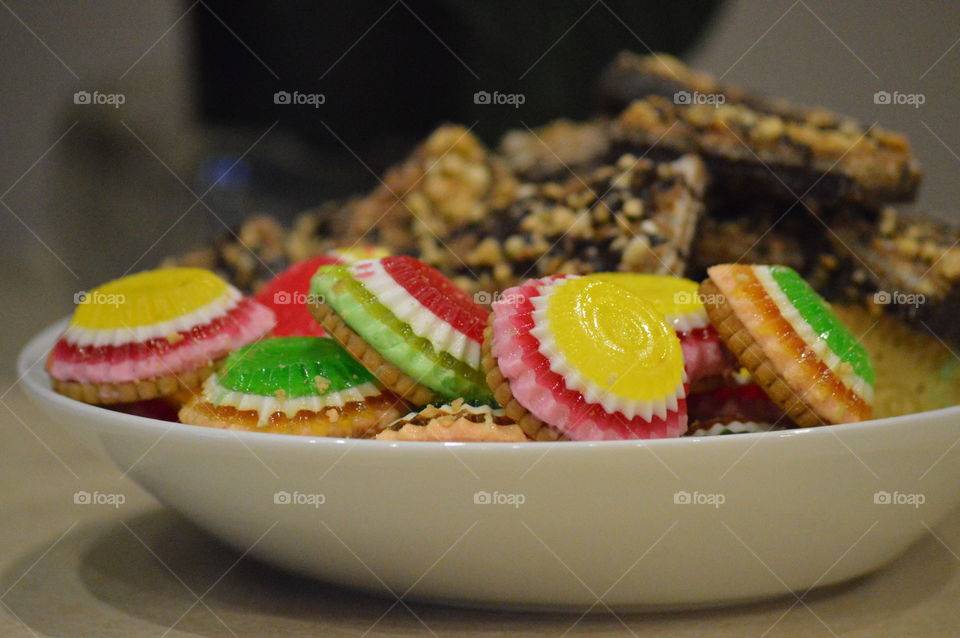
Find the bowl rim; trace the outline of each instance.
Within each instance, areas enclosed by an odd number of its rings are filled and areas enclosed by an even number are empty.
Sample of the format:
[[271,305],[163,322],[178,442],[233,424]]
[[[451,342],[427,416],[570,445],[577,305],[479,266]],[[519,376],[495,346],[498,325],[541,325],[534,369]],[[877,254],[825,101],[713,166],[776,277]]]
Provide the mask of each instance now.
[[[74,400],[53,390],[48,383],[41,383],[37,377],[41,374],[46,376],[45,370],[37,371],[39,363],[45,360],[57,337],[65,328],[70,317],[65,317],[45,327],[33,335],[19,351],[16,362],[17,385],[23,384],[25,392],[37,400],[68,410],[74,410],[86,420],[98,420],[110,429],[134,426],[164,435],[176,430],[179,435],[211,440],[240,440],[244,443],[290,447],[309,445],[340,446],[349,443],[374,450],[400,447],[420,450],[454,448],[469,450],[545,450],[558,446],[566,450],[589,448],[624,448],[650,445],[660,449],[682,446],[718,445],[763,439],[780,439],[801,436],[811,439],[836,435],[838,430],[853,434],[902,427],[904,419],[920,417],[938,419],[960,419],[960,405],[921,412],[853,423],[740,434],[733,436],[685,436],[673,438],[593,441],[535,441],[508,443],[500,442],[390,441],[382,440],[281,434],[197,426],[119,412]],[[42,356],[34,355],[41,350]]]

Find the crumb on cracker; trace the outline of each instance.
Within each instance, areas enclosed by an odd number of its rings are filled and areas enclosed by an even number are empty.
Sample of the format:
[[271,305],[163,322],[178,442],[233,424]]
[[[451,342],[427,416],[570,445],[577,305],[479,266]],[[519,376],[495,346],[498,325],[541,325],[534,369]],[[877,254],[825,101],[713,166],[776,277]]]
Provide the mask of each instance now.
[[329,389],[330,385],[330,380],[318,375],[314,379],[314,383],[317,389],[321,393],[325,393]]

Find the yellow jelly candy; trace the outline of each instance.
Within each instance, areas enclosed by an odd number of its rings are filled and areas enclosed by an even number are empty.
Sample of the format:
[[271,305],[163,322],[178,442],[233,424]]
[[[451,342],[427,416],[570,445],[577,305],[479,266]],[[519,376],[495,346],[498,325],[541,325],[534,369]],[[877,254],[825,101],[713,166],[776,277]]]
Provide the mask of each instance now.
[[[654,305],[676,329],[687,329],[706,326],[709,322],[706,311],[699,294],[699,284],[688,279],[670,276],[632,273],[600,273],[586,277],[589,279],[613,283],[626,289]],[[692,323],[692,326],[678,325],[678,322]]]
[[75,311],[71,325],[92,330],[105,330],[138,327],[168,321],[195,311],[227,295],[230,290],[228,284],[210,271],[196,268],[171,268],[143,272],[113,280],[86,293]]
[[545,303],[546,326],[567,365],[599,389],[630,401],[652,401],[674,396],[683,378],[683,363],[682,350],[676,333],[653,304],[615,284],[589,277],[566,280],[554,286]]

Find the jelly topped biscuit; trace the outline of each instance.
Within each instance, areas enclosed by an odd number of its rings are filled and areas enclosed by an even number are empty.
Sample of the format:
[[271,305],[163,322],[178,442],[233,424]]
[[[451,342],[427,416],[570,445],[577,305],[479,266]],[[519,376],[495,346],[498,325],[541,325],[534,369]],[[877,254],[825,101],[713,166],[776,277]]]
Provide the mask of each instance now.
[[866,420],[870,418],[873,398],[874,371],[865,349],[820,296],[792,269],[781,266],[755,266],[731,264],[715,266],[708,270],[709,278],[701,286],[708,313],[721,338],[750,372],[753,378],[798,426],[806,426]]
[[679,437],[686,429],[686,384],[681,344],[674,330],[653,305],[619,286],[587,277],[534,280],[504,292],[493,306],[491,357],[484,362],[498,369],[493,377],[503,381],[492,389],[509,414],[522,423],[525,414],[510,414],[517,404],[551,428],[574,440]]
[[318,337],[280,337],[263,340],[240,349],[229,356],[217,372],[207,379],[199,395],[180,411],[182,422],[231,429],[247,429],[266,432],[354,437],[372,435],[394,420],[404,406],[400,400],[376,382],[372,375],[331,339]]
[[311,290],[316,299],[312,306],[314,314],[334,337],[338,339],[389,388],[414,403],[426,404],[437,398],[454,399],[460,397],[472,402],[485,403],[493,400],[480,369],[480,350],[488,312],[436,270],[411,257],[395,256],[379,259],[359,261],[349,266],[329,266],[320,269],[313,279]]
[[206,269],[175,268],[142,272],[109,282],[86,293],[69,324],[48,358],[47,367],[57,391],[90,403],[122,403],[172,394],[181,388],[197,385],[209,373],[212,363],[237,348],[262,336],[274,326],[274,316],[270,310],[243,296],[234,288]]

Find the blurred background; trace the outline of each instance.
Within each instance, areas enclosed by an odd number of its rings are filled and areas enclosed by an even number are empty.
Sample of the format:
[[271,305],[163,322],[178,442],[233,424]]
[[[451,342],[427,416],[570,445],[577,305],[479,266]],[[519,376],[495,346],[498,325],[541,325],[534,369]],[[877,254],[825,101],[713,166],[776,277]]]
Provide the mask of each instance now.
[[[595,110],[597,73],[620,49],[668,51],[728,82],[828,108],[908,134],[927,174],[918,207],[954,219],[960,190],[960,122],[956,116],[955,82],[960,74],[960,7],[957,3],[787,0],[670,3],[608,0],[589,2],[374,2],[324,3],[290,0],[280,3],[101,0],[62,2],[1,1],[0,6],[0,111],[3,123],[0,133],[0,261],[0,314],[5,330],[0,359],[10,368],[15,351],[30,332],[71,310],[74,294],[134,267],[142,269],[207,242],[250,213],[263,212],[288,220],[302,209],[332,198],[369,190],[386,167],[400,159],[439,122],[469,124],[491,146],[509,128],[535,127],[557,117],[586,118]],[[483,90],[525,94],[524,105],[492,107],[474,104],[473,93]],[[922,106],[874,103],[877,90],[923,94]]]

